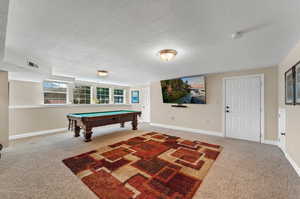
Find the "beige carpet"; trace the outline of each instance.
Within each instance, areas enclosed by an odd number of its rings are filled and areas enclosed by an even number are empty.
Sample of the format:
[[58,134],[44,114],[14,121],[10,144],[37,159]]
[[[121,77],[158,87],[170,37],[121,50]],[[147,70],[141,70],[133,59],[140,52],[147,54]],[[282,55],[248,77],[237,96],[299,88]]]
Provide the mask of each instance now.
[[150,130],[156,130],[184,138],[222,145],[224,149],[206,177],[204,182],[198,192],[197,191],[193,199],[241,199],[245,198],[250,199],[300,199],[300,179],[281,152],[277,147],[250,142],[202,135],[198,134],[151,127],[147,125],[143,125],[140,130],[135,132],[112,127],[97,129],[93,137],[93,141],[89,143],[83,142],[82,138],[74,138],[72,133],[60,133],[49,135],[14,141],[9,148],[4,151],[0,163],[0,199],[6,199],[41,198],[45,199],[58,198],[76,198],[97,199],[93,192],[88,189],[60,160],[69,157],[123,140],[137,136]]

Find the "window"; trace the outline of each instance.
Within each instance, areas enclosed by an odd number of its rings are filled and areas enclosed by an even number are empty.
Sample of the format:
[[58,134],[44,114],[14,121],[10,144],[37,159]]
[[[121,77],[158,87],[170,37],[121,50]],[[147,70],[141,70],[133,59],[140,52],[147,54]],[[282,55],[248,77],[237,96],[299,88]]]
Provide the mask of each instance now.
[[66,83],[63,83],[51,81],[44,81],[43,84],[44,102],[44,104],[66,104],[67,102],[67,87],[68,87]]
[[89,86],[75,86],[74,90],[73,91],[73,100],[74,104],[91,104],[91,87]]
[[139,90],[132,90],[131,93],[131,103],[135,104],[133,103],[139,103]]
[[123,104],[124,102],[124,90],[122,89],[114,89],[114,103],[117,104]]
[[96,88],[96,96],[97,98],[96,103],[99,104],[109,104],[110,100],[109,88]]

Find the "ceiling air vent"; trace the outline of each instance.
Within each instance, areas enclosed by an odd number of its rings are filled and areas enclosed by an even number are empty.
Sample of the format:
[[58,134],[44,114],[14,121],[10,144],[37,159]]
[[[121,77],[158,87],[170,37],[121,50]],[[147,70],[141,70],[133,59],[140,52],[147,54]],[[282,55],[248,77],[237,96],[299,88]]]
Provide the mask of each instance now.
[[38,65],[30,61],[28,62],[28,66],[29,66],[33,68],[37,68],[38,70],[39,66]]

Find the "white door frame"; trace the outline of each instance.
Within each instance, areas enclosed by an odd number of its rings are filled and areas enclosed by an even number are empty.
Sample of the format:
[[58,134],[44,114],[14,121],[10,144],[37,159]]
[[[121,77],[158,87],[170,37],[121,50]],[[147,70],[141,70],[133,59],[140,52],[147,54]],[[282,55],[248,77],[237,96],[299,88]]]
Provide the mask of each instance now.
[[[142,114],[142,122],[146,122],[150,123],[151,118],[150,101],[150,85],[147,84],[140,87],[134,88],[130,88],[129,101],[129,103],[133,106],[139,107],[140,110],[143,111],[146,109],[149,111],[145,113],[144,111]],[[135,91],[135,90],[139,91],[139,103],[133,103],[131,102],[131,98],[132,96],[131,91]],[[149,102],[147,103],[149,104],[145,104],[145,101]],[[147,91],[149,93],[144,93]],[[147,116],[144,115],[147,114]],[[146,121],[145,119],[146,117]]]
[[[143,122],[147,122],[150,123],[151,121],[151,111],[150,107],[151,105],[150,98],[150,94],[151,90],[150,89],[150,85],[146,85],[146,86],[142,88],[143,95],[144,99],[143,98],[144,102],[144,105],[143,103],[144,108],[142,109],[147,110],[146,113],[143,113],[148,115],[145,117],[143,117],[147,119]],[[145,101],[147,102],[145,105]]]
[[[278,145],[281,150],[285,153],[286,153],[286,109],[284,108],[279,108],[278,115]],[[285,133],[284,138],[284,143],[282,143],[282,137],[281,133]],[[284,130],[284,132],[280,131],[282,130]],[[282,119],[283,117],[284,119],[284,120]],[[285,126],[281,126],[282,125],[283,125]],[[281,128],[283,127],[283,129]],[[285,123],[282,123],[283,122]],[[282,145],[283,144],[285,145]]]
[[236,79],[240,79],[254,77],[259,77],[261,81],[261,119],[261,123],[260,128],[261,126],[260,135],[260,143],[263,143],[265,139],[265,130],[264,125],[265,127],[264,108],[265,104],[264,97],[264,74],[254,74],[254,75],[236,76],[231,77],[227,77],[223,78],[223,101],[221,109],[222,111],[222,126],[223,136],[226,137],[226,115],[225,111],[226,101],[226,80]]

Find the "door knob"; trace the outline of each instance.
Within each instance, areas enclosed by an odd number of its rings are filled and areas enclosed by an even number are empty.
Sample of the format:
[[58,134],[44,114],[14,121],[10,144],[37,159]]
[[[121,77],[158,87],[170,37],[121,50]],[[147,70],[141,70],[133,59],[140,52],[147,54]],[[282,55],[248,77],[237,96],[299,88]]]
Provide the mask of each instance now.
[[226,113],[229,113],[231,111],[227,110],[226,109]]
[[226,109],[229,109],[231,107],[227,106],[226,105]]
[[285,133],[281,133],[282,137],[283,136],[287,135]]

